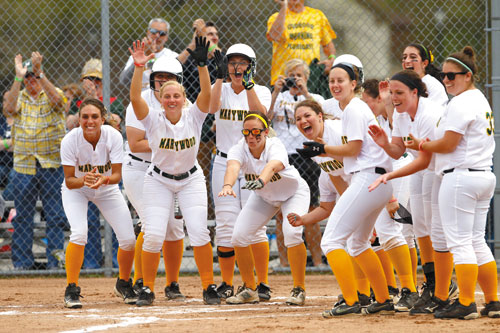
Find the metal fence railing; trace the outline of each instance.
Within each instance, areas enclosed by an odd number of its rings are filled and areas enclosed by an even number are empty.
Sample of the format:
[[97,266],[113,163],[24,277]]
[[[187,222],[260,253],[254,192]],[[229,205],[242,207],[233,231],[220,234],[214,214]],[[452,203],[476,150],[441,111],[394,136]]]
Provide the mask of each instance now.
[[[87,61],[93,58],[103,59],[103,95],[112,97],[111,109],[123,119],[128,100],[129,87],[120,82],[120,76],[129,56],[128,48],[132,42],[145,36],[149,20],[155,17],[165,18],[171,25],[165,47],[180,54],[192,39],[194,21],[199,18],[215,23],[219,36],[219,46],[224,53],[234,43],[245,43],[253,48],[257,56],[257,71],[255,81],[270,88],[272,53],[272,43],[266,38],[267,22],[270,16],[279,10],[279,5],[272,0],[190,1],[179,0],[163,1],[81,1],[46,0],[40,1],[17,0],[4,2],[0,32],[4,37],[0,67],[0,91],[7,92],[15,81],[14,57],[20,53],[25,61],[34,50],[43,54],[43,70],[47,78],[57,87],[62,88],[69,99],[68,108],[75,110],[76,101],[84,97],[81,79],[82,71]],[[481,88],[487,80],[489,61],[485,30],[487,23],[487,0],[426,1],[372,0],[308,0],[305,5],[322,10],[338,36],[334,41],[337,54],[349,53],[357,56],[363,63],[366,78],[386,78],[401,68],[401,54],[407,43],[418,42],[431,49],[439,66],[447,55],[467,45],[472,45],[477,53]],[[39,197],[35,212],[35,224],[31,227],[31,221],[16,221],[29,224],[27,229],[35,229],[28,238],[15,245],[28,256],[27,264],[18,266],[15,274],[32,274],[35,268],[47,269],[47,274],[61,272],[57,259],[63,256],[61,243],[47,253],[47,244],[51,242],[45,230],[49,210],[43,205],[44,197]],[[0,224],[0,275],[12,274],[15,265],[12,259],[12,237],[15,219],[14,201],[19,201],[19,195],[27,195],[10,174],[12,166],[12,149],[0,152],[0,183],[7,205]],[[84,266],[90,272],[110,272],[113,266],[113,250],[111,232],[95,209],[90,209],[93,236],[89,240]],[[214,136],[208,135],[198,157],[208,177],[214,146]],[[12,119],[0,118],[0,138],[11,139]],[[183,271],[195,271],[196,267],[187,250]],[[59,225],[64,237],[67,244],[69,225],[65,222]],[[209,200],[209,220],[214,221],[213,203]],[[493,236],[493,223],[489,221],[488,234]],[[277,248],[272,247],[273,259],[278,256]],[[185,80],[184,84],[188,89],[193,80]],[[326,76],[317,78],[326,82]],[[60,184],[60,179],[50,180]],[[103,30],[103,23],[109,22]],[[110,38],[103,42],[103,36]]]

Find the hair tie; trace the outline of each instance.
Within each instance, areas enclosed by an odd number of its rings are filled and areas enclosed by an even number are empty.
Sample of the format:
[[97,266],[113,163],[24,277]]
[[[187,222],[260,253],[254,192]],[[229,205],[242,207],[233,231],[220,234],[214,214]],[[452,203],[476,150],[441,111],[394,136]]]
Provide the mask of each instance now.
[[268,125],[265,119],[261,116],[257,114],[253,113],[248,113],[245,117],[245,121],[248,118],[253,116],[257,118],[262,121],[265,126],[265,128],[268,128]]
[[351,80],[356,80],[356,76],[353,68],[351,64],[346,63],[342,62],[343,63],[339,63],[333,66],[332,67],[331,69],[337,68],[341,68],[345,70],[348,74]]
[[455,62],[463,66],[465,69],[473,74],[474,74],[474,73],[470,67],[469,67],[464,63],[458,59],[453,57],[449,57],[444,61],[448,61],[450,60]]

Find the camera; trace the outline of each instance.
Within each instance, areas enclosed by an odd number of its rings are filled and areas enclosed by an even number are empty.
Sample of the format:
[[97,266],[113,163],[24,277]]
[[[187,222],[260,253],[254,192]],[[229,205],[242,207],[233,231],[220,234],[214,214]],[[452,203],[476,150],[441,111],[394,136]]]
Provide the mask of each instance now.
[[285,86],[287,86],[289,88],[296,87],[296,82],[295,78],[291,77],[292,78],[285,78]]

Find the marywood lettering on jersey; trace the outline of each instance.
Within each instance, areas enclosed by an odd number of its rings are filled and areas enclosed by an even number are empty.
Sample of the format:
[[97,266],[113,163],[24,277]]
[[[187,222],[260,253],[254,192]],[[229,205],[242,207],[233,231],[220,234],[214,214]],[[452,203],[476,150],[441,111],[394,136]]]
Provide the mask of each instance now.
[[219,118],[225,120],[239,121],[243,121],[248,112],[250,111],[246,110],[239,110],[225,109],[221,109],[220,111]]
[[176,151],[187,149],[193,147],[196,143],[196,139],[193,135],[193,137],[180,140],[176,141],[172,138],[163,138],[160,140],[159,147],[161,149],[175,150]]
[[104,165],[93,166],[90,164],[80,165],[78,166],[78,170],[81,172],[90,172],[96,167],[99,173],[101,173],[101,174],[106,172],[112,168],[112,165],[110,161],[109,161]]
[[323,162],[319,164],[320,168],[324,171],[328,173],[339,169],[343,168],[343,163],[339,161],[335,160],[328,160],[330,161]]
[[[245,179],[246,181],[250,181],[258,179],[259,175],[255,174],[245,174]],[[275,173],[270,180],[270,182],[274,182],[280,180],[281,178],[281,176],[277,173]]]

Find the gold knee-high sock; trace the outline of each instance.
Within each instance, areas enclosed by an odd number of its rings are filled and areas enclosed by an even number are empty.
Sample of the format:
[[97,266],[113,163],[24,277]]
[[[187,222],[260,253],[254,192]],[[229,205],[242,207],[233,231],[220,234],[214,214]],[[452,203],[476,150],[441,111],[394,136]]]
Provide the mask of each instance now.
[[354,276],[356,283],[357,291],[361,294],[363,294],[369,296],[370,294],[370,284],[367,278],[364,274],[364,273],[354,258],[350,256],[354,274]]
[[136,242],[134,260],[134,275],[133,282],[135,285],[135,282],[139,279],[143,278],[142,267],[142,248],[144,240],[144,233],[141,231],[138,236]]
[[497,288],[498,287],[497,266],[495,260],[490,262],[482,265],[478,267],[478,281],[483,291],[486,303],[493,301],[498,301]]
[[414,283],[411,264],[411,259],[407,243],[387,251],[386,251],[392,263],[396,270],[402,288],[408,288],[412,292],[416,292],[416,288]]
[[213,276],[213,260],[212,247],[209,241],[208,243],[202,246],[193,247],[194,253],[195,261],[197,265],[201,280],[203,289],[207,289],[209,285],[214,283]]
[[119,275],[120,279],[127,281],[130,279],[130,276],[132,269],[134,261],[134,254],[135,250],[127,251],[120,248],[119,247],[117,254],[117,259],[119,267]]
[[257,281],[263,283],[268,284],[268,277],[269,255],[269,241],[261,242],[260,243],[252,244],[251,247],[254,258],[255,272],[257,276]]
[[160,256],[161,256],[160,252],[156,253],[149,252],[142,250],[142,260],[143,282],[144,286],[149,287],[154,293],[154,287],[156,275],[160,260]]
[[374,292],[377,302],[382,303],[388,300],[389,296],[386,278],[382,266],[378,257],[371,248],[365,251],[359,255],[355,257],[355,259],[367,277]]
[[288,259],[294,283],[294,287],[300,287],[305,290],[305,277],[307,258],[307,253],[306,248],[304,242],[298,245],[293,247],[289,247],[287,250]]
[[[235,255],[230,256],[232,257],[223,257],[219,256],[218,258],[221,275],[223,282],[224,282],[228,285],[232,286],[233,285],[233,281],[235,264]],[[233,248],[219,246],[217,251],[224,252],[234,252]]]
[[416,247],[411,247],[413,248],[409,248],[410,256],[411,257],[412,273],[415,286],[417,286],[417,276],[418,258],[417,251]]
[[449,252],[440,252],[434,251],[434,258],[435,280],[435,296],[441,300],[447,300],[448,298],[450,281],[452,276],[453,270],[453,255]]
[[342,292],[343,296],[345,300],[348,305],[352,305],[358,301],[358,297],[356,287],[356,283],[354,275],[354,272],[350,258],[346,251],[342,249],[338,249],[329,252],[326,256],[329,264],[336,278]]
[[457,278],[457,283],[460,291],[459,296],[459,300],[462,305],[467,306],[474,302],[475,298],[475,290],[478,274],[478,266],[475,264],[462,264],[458,265],[455,265],[455,269]]
[[397,288],[397,285],[394,273],[394,267],[392,262],[391,259],[388,254],[385,250],[381,249],[381,250],[375,252],[377,255],[380,261],[383,268],[387,283],[387,286],[391,286],[392,287]]
[[84,260],[84,250],[85,246],[76,244],[70,242],[66,248],[65,261],[65,265],[68,285],[71,283],[78,285],[79,274]]
[[254,274],[254,258],[251,246],[245,247],[234,247],[236,259],[242,280],[247,287],[253,290],[257,289],[256,288],[256,284]]
[[432,243],[430,237],[431,236],[427,236],[423,237],[417,238],[417,242],[419,247],[420,253],[421,264],[424,265],[425,263],[432,262],[434,261],[433,256],[433,250]]
[[163,246],[163,256],[166,274],[166,285],[169,286],[173,281],[177,282],[179,279],[179,273],[182,261],[183,251],[183,239],[173,241],[164,241]]

